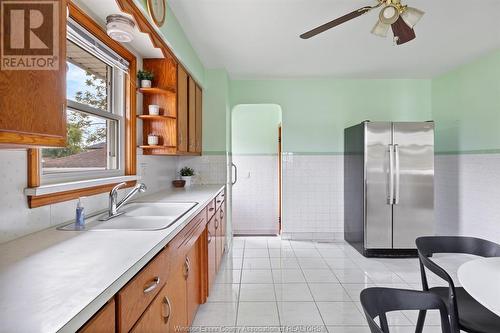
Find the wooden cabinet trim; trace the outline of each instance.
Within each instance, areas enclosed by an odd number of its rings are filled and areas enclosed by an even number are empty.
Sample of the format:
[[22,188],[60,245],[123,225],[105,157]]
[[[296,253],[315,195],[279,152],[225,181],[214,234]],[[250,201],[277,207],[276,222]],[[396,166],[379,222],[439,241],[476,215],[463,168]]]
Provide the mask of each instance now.
[[[135,56],[123,46],[109,37],[104,29],[72,2],[68,2],[68,5],[70,17],[104,43],[123,58],[129,62],[129,71],[125,81],[126,86],[125,91],[125,134],[124,143],[125,165],[124,167],[125,175],[136,175],[136,81],[135,76],[137,69],[137,60]],[[63,192],[40,196],[32,196],[28,197],[28,207],[33,208],[43,206],[75,199],[79,197],[93,195],[107,192],[111,189],[113,185],[105,185],[76,190]],[[35,148],[28,149],[28,187],[36,187],[41,185],[40,150]],[[127,187],[133,186],[136,182],[128,182]],[[64,140],[66,139],[53,138],[53,140]]]

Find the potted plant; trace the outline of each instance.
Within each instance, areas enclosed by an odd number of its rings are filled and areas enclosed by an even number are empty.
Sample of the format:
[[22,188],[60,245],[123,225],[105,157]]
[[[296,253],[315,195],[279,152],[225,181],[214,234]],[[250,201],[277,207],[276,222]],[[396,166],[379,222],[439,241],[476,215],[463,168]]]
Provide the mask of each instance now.
[[181,179],[185,181],[185,185],[186,187],[190,187],[191,185],[192,178],[194,175],[194,171],[193,169],[186,166],[181,169],[180,172]]
[[141,88],[151,88],[152,84],[152,81],[154,77],[154,74],[151,72],[147,70],[139,70],[137,74],[137,78],[139,79]]

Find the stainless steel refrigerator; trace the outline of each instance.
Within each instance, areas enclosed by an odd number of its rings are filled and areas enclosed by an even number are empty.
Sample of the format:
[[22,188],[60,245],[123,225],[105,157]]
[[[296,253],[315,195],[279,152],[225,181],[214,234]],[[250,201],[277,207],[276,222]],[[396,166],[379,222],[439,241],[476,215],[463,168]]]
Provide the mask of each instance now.
[[365,256],[393,256],[416,255],[415,239],[420,236],[434,234],[434,122],[374,122],[366,121],[358,125],[345,129],[344,134],[344,233],[345,239]]

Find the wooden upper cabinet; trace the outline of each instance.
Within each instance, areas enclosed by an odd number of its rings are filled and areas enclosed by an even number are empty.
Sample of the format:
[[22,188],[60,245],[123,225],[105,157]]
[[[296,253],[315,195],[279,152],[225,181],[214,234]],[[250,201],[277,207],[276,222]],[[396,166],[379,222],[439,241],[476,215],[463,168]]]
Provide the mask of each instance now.
[[188,128],[189,136],[189,140],[188,151],[194,153],[196,152],[196,83],[190,76],[189,81],[189,90],[188,88],[189,94],[189,130]]
[[201,88],[197,85],[196,84],[195,95],[195,101],[196,99],[195,106],[195,152],[197,153],[201,153],[202,151],[202,92]]
[[178,105],[177,116],[178,138],[178,144],[177,148],[179,152],[183,153],[188,151],[188,75],[186,71],[180,66],[178,66],[178,86],[177,91]]
[[[60,0],[58,9],[59,25],[59,32],[52,45],[58,48],[57,56],[58,66],[54,69],[37,69],[29,68],[17,70],[0,69],[0,145],[44,146],[59,147],[66,147],[66,17],[66,0]],[[7,58],[2,58],[3,62]]]

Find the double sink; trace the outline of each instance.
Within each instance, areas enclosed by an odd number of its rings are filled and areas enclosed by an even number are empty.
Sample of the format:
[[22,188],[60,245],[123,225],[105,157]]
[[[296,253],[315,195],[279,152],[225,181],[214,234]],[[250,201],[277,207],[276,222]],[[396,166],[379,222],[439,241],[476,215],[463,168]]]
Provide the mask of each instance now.
[[59,230],[82,230],[95,231],[120,230],[153,231],[166,229],[175,223],[191,210],[199,204],[196,202],[170,202],[166,203],[132,203],[124,205],[120,210],[123,214],[106,221],[100,221],[99,219],[102,215],[93,216],[87,219],[85,228],[77,228],[74,223],[59,228]]

